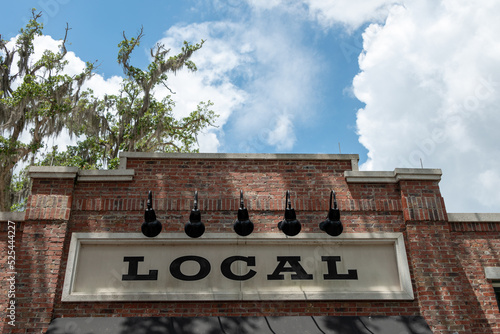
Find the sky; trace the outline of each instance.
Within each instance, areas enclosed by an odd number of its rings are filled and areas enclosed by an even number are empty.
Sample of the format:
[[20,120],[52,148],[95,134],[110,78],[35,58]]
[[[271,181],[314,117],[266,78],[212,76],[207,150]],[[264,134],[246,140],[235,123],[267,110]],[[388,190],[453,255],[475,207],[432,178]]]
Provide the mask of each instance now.
[[[500,19],[500,2],[496,0],[473,1],[457,0],[239,0],[132,1],[22,0],[5,3],[0,16],[0,33],[5,40],[12,40],[31,15],[31,7],[43,12],[44,36],[36,40],[36,52],[48,48],[56,50],[67,23],[71,29],[68,35],[68,71],[77,73],[87,61],[98,63],[97,73],[86,85],[100,95],[116,93],[124,74],[117,61],[118,44],[124,36],[134,37],[142,27],[145,35],[131,62],[134,66],[145,68],[149,61],[149,50],[160,42],[176,54],[185,40],[191,43],[206,42],[192,57],[198,68],[197,72],[181,71],[169,76],[168,85],[175,93],[175,114],[180,117],[188,115],[200,101],[213,101],[213,109],[219,116],[216,125],[199,136],[200,152],[241,153],[286,153],[359,154],[361,170],[392,171],[396,168],[440,168],[443,174],[440,186],[448,212],[500,212]],[[159,98],[170,93],[165,89],[158,89],[155,93]]]

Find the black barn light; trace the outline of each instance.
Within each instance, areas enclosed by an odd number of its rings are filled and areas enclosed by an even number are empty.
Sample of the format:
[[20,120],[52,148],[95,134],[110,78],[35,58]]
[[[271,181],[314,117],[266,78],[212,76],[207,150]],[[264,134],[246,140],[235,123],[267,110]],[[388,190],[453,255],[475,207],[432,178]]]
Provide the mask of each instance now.
[[189,222],[185,224],[185,232],[189,237],[193,238],[197,238],[204,234],[205,228],[204,224],[201,221],[201,213],[199,209],[198,208],[198,193],[196,190],[195,192],[194,207],[190,214]]
[[290,193],[291,192],[287,191],[286,196],[286,207],[284,216],[284,220],[278,223],[278,229],[282,231],[285,235],[289,236],[293,236],[298,235],[301,229],[301,223],[296,219],[296,215],[295,211],[292,207],[291,209]]
[[142,224],[141,229],[143,234],[148,237],[155,237],[162,231],[162,226],[160,222],[156,218],[155,212],[152,207],[152,191],[149,191],[148,196],[147,204],[147,208],[144,213],[145,220]]
[[241,189],[240,191],[240,207],[238,211],[238,217],[234,224],[234,230],[238,235],[243,236],[247,236],[252,233],[254,228],[254,224],[250,221],[248,211],[244,206],[243,197],[243,193]]
[[[335,192],[332,190],[330,194],[330,208],[326,220],[319,224],[320,229],[324,231],[328,234],[332,236],[339,236],[343,232],[343,228],[342,224],[340,220],[340,212],[337,206],[336,198],[335,196]],[[333,209],[332,206],[332,198],[333,200]]]

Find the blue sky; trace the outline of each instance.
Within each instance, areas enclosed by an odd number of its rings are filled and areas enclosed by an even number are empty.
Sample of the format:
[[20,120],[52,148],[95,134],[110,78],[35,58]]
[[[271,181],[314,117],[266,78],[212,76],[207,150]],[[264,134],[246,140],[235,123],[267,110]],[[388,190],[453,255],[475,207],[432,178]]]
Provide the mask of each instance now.
[[[130,38],[143,26],[145,35],[140,48],[134,53],[132,61],[138,67],[147,66],[149,49],[160,41],[175,52],[185,40],[195,43],[205,38],[206,44],[193,56],[199,70],[195,73],[181,72],[169,78],[169,87],[176,92],[177,116],[186,115],[200,101],[212,100],[215,104],[213,108],[220,116],[217,128],[210,129],[199,138],[201,152],[270,153],[340,153],[359,153],[361,170],[393,170],[400,167],[443,169],[442,192],[450,212],[500,212],[500,151],[499,147],[500,103],[500,40],[498,36],[500,5],[495,1],[484,1],[478,4],[463,0],[386,1],[382,0],[276,0],[146,1],[142,2],[120,1],[39,0],[9,2],[0,16],[0,32],[4,40],[13,38],[29,16],[32,7],[42,11],[46,37],[37,43],[40,48],[58,46],[55,40],[62,39],[67,21],[71,29],[69,36],[70,65],[76,69],[85,61],[97,61],[99,68],[89,87],[102,94],[114,92],[123,73],[116,61],[117,45],[122,39],[123,30]],[[156,93],[160,96],[168,93],[159,89]]]

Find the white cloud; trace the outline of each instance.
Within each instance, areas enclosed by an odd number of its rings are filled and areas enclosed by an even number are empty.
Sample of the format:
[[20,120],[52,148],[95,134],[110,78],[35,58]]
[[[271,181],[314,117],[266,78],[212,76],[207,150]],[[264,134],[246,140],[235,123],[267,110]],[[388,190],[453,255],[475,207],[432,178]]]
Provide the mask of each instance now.
[[175,117],[185,117],[195,110],[200,102],[209,100],[215,104],[212,108],[219,116],[215,124],[217,128],[211,128],[204,131],[198,138],[200,152],[217,152],[220,145],[221,127],[226,123],[234,109],[239,107],[245,100],[246,93],[231,82],[229,74],[244,62],[241,50],[234,50],[228,42],[213,36],[223,31],[230,31],[234,28],[231,24],[222,22],[205,23],[185,26],[174,26],[165,32],[165,36],[160,42],[170,49],[172,55],[177,54],[184,40],[194,44],[199,42],[203,39],[208,41],[193,55],[192,60],[197,64],[198,72],[191,72],[185,69],[169,75],[168,83],[169,87],[175,94],[170,93],[169,89],[162,86],[155,89],[155,95],[158,99],[164,96],[171,95],[176,104],[174,111]]
[[[187,40],[191,43],[198,43],[203,39],[210,39],[192,57],[198,68],[197,72],[191,72],[185,69],[169,76],[168,84],[174,93],[172,97],[176,102],[176,107],[174,111],[179,117],[184,117],[194,110],[199,102],[210,100],[216,104],[217,112],[220,116],[217,125],[222,125],[227,121],[232,109],[242,103],[245,93],[233,84],[227,74],[242,64],[243,58],[238,50],[233,50],[227,42],[212,35],[232,29],[231,24],[220,22],[208,23],[194,24],[186,26],[174,26],[165,33],[166,37],[159,42],[172,49],[171,54],[173,55],[179,52],[183,41]],[[161,86],[157,91],[158,96],[171,95],[169,90]]]
[[93,95],[99,98],[103,98],[106,95],[111,95],[118,94],[120,90],[123,78],[118,76],[113,76],[107,79],[105,79],[102,75],[96,74],[86,81],[82,87],[82,89],[90,89],[93,91]]
[[278,149],[285,150],[289,150],[292,148],[296,138],[293,131],[293,123],[288,114],[284,113],[276,118],[277,127],[270,132],[267,137],[269,142],[273,145],[277,145]]
[[204,132],[197,136],[199,137],[198,138],[199,148],[200,152],[208,152],[213,153],[217,152],[220,145],[219,139],[218,139],[216,134],[212,132]]
[[[319,71],[319,67],[297,40],[297,36],[292,34],[280,24],[259,16],[251,18],[251,22],[239,23],[221,22],[209,22],[173,27],[166,32],[166,37],[160,41],[174,53],[184,39],[194,43],[203,39],[207,40],[202,49],[193,54],[193,59],[199,70],[195,73],[180,71],[174,76],[169,77],[170,88],[177,93],[173,97],[177,102],[176,108],[179,115],[185,115],[194,108],[200,100],[210,100],[215,103],[213,109],[221,116],[216,123],[220,128],[208,131],[218,136],[203,137],[207,140],[225,141],[233,146],[236,140],[228,138],[237,134],[240,143],[239,150],[256,151],[263,145],[271,145],[280,150],[290,150],[295,140],[292,130],[292,120],[302,120],[306,117],[304,111],[307,106],[313,104],[314,75]],[[166,89],[160,90],[160,94],[169,94]],[[218,145],[206,144],[212,149]]]
[[425,167],[441,168],[444,172],[441,187],[448,210],[452,212],[469,211],[498,211],[500,207],[500,193],[497,186],[500,178],[500,145],[500,112],[500,68],[498,64],[500,53],[499,21],[500,3],[493,1],[475,2],[450,0],[407,1],[405,6],[393,6],[384,25],[373,24],[367,28],[364,34],[364,49],[359,58],[360,72],[353,81],[355,96],[367,105],[357,113],[357,124],[361,143],[369,150],[368,161],[361,167],[370,170],[391,170],[396,167],[420,167],[420,159]]
[[389,10],[396,1],[380,0],[351,0],[335,1],[313,0],[305,0],[309,7],[310,15],[318,21],[321,25],[328,27],[341,23],[350,30],[356,29],[367,22],[372,22],[383,21],[387,16]]
[[282,0],[248,0],[248,3],[255,8],[264,9],[272,9],[276,7],[284,5]]
[[293,1],[285,0],[247,0],[250,6],[257,10],[281,10],[295,13],[297,15],[301,15],[317,22],[326,28],[341,25],[349,31],[353,31],[368,22],[383,22],[387,16],[389,11],[393,5],[403,1],[375,0],[310,0],[297,0]]

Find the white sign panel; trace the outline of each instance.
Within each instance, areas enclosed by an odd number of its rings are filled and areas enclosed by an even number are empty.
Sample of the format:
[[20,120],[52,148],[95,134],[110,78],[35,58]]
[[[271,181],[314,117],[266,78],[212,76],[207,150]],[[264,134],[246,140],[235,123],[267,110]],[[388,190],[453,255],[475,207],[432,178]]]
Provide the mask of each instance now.
[[155,238],[146,238],[141,234],[119,233],[73,233],[71,242],[62,297],[62,301],[103,301],[226,300],[413,300],[413,293],[402,233],[366,233],[346,234],[333,238],[325,234],[304,234],[291,238],[276,233],[256,234],[244,238],[231,234],[206,234],[198,239],[190,239],[184,234],[163,234]]

